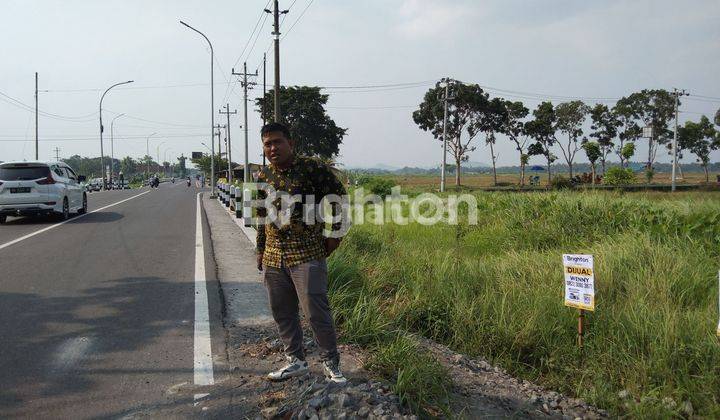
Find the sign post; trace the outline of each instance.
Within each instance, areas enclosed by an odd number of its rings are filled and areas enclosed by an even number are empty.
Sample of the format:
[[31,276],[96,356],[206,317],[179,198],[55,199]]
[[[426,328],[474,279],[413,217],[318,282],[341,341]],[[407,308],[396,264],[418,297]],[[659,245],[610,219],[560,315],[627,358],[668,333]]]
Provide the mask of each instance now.
[[592,255],[567,254],[563,254],[563,260],[565,284],[565,306],[573,307],[578,309],[578,333],[577,342],[579,347],[583,348],[584,325],[585,311],[594,311],[595,307],[594,290],[594,263]]
[[[720,315],[720,270],[718,271],[719,287],[719,317]],[[719,338],[720,336],[720,319],[719,319],[717,328],[716,333]]]

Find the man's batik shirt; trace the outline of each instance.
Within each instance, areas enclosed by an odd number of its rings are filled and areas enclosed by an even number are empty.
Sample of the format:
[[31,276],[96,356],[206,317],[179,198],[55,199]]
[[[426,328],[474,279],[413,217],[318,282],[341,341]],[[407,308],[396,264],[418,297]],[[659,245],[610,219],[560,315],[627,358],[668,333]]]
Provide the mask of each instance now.
[[[271,221],[257,227],[257,252],[263,254],[263,264],[273,267],[289,267],[326,257],[325,238],[323,234],[326,224],[316,219],[315,224],[308,224],[303,218],[303,208],[308,195],[313,195],[315,206],[319,204],[326,195],[334,194],[341,197],[346,194],[346,190],[327,165],[315,159],[302,156],[294,156],[290,167],[280,169],[271,164],[259,172],[257,182],[270,184],[277,192],[281,191],[291,195],[302,194],[302,203],[295,204],[288,224],[279,226]],[[257,217],[265,217],[267,213],[266,208],[258,208]],[[267,191],[259,190],[258,199],[266,199]],[[340,211],[339,205],[332,205],[332,214],[337,215]],[[274,207],[280,211],[280,198],[273,201]],[[333,223],[332,231],[339,231],[341,223]]]

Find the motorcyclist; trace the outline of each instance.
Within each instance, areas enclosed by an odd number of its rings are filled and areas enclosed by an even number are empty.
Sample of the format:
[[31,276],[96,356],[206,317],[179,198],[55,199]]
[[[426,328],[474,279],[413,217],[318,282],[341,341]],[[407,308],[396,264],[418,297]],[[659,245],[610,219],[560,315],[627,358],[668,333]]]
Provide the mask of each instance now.
[[190,187],[191,185],[191,179],[189,175],[186,180],[187,182],[187,187]]

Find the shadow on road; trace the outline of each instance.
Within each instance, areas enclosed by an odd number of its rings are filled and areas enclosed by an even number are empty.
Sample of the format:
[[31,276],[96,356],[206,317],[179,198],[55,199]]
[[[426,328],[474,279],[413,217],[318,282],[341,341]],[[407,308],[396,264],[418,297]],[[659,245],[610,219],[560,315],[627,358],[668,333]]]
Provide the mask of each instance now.
[[4,225],[10,226],[33,225],[49,225],[57,223],[59,221],[57,217],[51,216],[23,216],[17,217],[9,216]]
[[[186,298],[194,293],[194,283],[181,283],[153,277],[123,278],[106,282],[101,286],[83,291],[77,296],[46,296],[36,293],[0,293],[0,373],[0,417],[51,414],[57,410],[68,410],[80,401],[90,402],[107,396],[107,389],[100,395],[95,394],[98,380],[101,376],[104,383],[119,381],[122,376],[127,389],[142,389],[160,381],[157,375],[187,372],[187,378],[192,381],[192,340],[193,316],[192,303]],[[183,348],[170,359],[149,361],[145,368],[135,360],[169,333],[189,337],[187,349]],[[115,216],[99,213],[100,219]],[[109,382],[107,376],[117,376]],[[43,408],[37,412],[36,403]]]
[[107,212],[101,212],[91,213],[84,217],[72,221],[71,223],[83,224],[86,223],[104,223],[113,222],[121,219],[125,216],[119,213],[109,211]]
[[[40,225],[51,225],[62,221],[58,216],[48,216],[44,217],[36,216],[26,216],[9,219],[5,222],[6,226]],[[98,223],[113,222],[121,219],[124,217],[122,214],[114,212],[97,212],[95,213],[91,213],[81,218],[77,218],[77,215],[72,215],[70,219],[71,223]]]

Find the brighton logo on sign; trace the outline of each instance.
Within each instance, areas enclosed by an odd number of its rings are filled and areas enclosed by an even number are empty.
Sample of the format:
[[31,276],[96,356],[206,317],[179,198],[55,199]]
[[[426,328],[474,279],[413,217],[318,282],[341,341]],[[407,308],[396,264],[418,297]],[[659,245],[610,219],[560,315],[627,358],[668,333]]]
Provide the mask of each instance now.
[[594,270],[593,255],[563,254],[564,277],[565,283],[565,305],[585,310],[594,311],[595,306],[594,291]]

